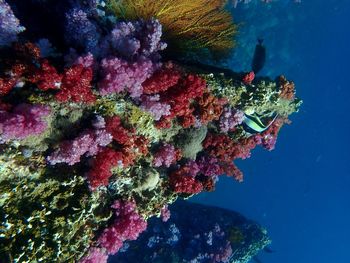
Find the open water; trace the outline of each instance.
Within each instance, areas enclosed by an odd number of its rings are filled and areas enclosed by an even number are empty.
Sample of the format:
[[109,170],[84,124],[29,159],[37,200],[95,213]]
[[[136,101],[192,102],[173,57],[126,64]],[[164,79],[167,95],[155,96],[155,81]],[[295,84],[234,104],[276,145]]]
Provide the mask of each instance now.
[[238,47],[229,65],[233,70],[249,71],[257,37],[263,37],[267,52],[267,60],[261,75],[269,75],[274,77],[282,73],[295,82],[298,96],[302,98],[304,102],[299,113],[291,116],[292,124],[281,130],[275,151],[269,152],[259,149],[255,150],[251,159],[238,163],[245,175],[245,181],[240,184],[229,178],[222,178],[215,192],[202,194],[192,199],[192,201],[219,206],[239,211],[246,216],[256,220],[267,228],[273,241],[270,247],[276,252],[272,253],[261,252],[258,257],[263,263],[350,263],[350,135],[350,87],[349,83],[350,55],[350,0],[304,0],[299,5],[288,1],[273,2],[267,5],[259,2],[239,6],[232,11],[236,20],[241,22],[241,33],[237,41]]

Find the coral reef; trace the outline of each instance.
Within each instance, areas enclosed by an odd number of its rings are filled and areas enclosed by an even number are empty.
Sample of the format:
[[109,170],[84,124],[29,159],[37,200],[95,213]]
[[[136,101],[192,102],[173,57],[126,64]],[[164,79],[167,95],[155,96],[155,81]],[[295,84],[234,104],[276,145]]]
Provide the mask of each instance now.
[[[275,148],[278,134],[290,115],[298,110],[301,102],[296,96],[294,83],[281,76],[275,80],[247,77],[245,72],[228,74],[225,70],[208,68],[201,71],[184,63],[169,60],[162,54],[168,43],[170,52],[175,49],[184,51],[202,49],[222,51],[231,46],[235,28],[228,13],[223,10],[223,1],[198,0],[194,1],[123,1],[104,7],[101,1],[30,1],[26,2],[10,1],[11,7],[4,1],[0,0],[0,32],[7,36],[6,42],[0,37],[0,258],[6,262],[106,262],[109,255],[122,252],[128,240],[135,240],[146,229],[147,223],[152,217],[162,217],[164,221],[171,221],[168,206],[179,198],[188,198],[203,191],[213,191],[220,176],[230,176],[241,182],[244,175],[232,161],[250,157],[252,149],[259,145],[268,150]],[[227,261],[235,251],[227,234],[222,235],[222,223],[219,227],[206,230],[206,238],[212,235],[214,243],[218,242],[209,255],[201,252],[185,257],[195,260]],[[44,10],[54,10],[58,15],[32,17],[39,6]],[[16,36],[23,30],[12,12],[12,7],[26,23],[26,34]],[[173,226],[170,244],[176,244],[177,230]],[[118,6],[124,11],[116,17],[110,11]],[[22,11],[25,4],[32,18],[26,19],[27,12]],[[260,127],[254,130],[253,121]],[[53,26],[54,34],[48,28]]]

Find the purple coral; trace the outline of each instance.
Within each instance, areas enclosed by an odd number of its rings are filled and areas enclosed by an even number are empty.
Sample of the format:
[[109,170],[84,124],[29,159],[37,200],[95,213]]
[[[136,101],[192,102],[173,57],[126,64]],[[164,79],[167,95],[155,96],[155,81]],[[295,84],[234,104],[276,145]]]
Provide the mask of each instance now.
[[26,138],[30,136],[39,135],[44,132],[47,128],[47,122],[43,119],[51,113],[51,109],[47,106],[41,105],[19,104],[14,109],[12,112],[0,111],[0,142],[6,142],[15,139],[21,140]]
[[135,62],[128,62],[124,60],[117,58],[112,58],[110,59],[103,59],[101,63],[101,71],[103,77],[99,84],[99,88],[101,95],[105,95],[113,93],[119,93],[125,91],[129,92],[131,97],[136,98],[141,96],[142,92],[142,88],[141,84],[148,78],[152,75],[152,73],[159,67],[150,60],[146,59],[141,59]]
[[185,165],[185,171],[187,171],[186,175],[189,176],[194,177],[200,172],[200,168],[197,163],[197,162],[193,160],[189,160]]
[[113,254],[117,253],[122,246],[124,241],[129,240],[136,240],[141,232],[145,231],[147,226],[147,222],[138,214],[136,210],[136,206],[135,202],[131,201],[126,201],[116,200],[112,207],[115,209],[116,221],[109,227],[105,229],[99,238],[98,242],[101,247],[106,249],[109,254]]
[[12,9],[11,11],[11,7],[3,0],[0,0],[0,47],[2,46],[6,46],[17,40],[17,34],[18,34],[26,29],[25,28],[21,26],[20,27],[19,21],[14,15]]
[[244,119],[244,112],[239,110],[234,109],[230,107],[225,107],[219,121],[220,130],[223,132],[227,132],[232,129],[236,126],[242,123]]
[[70,44],[79,48],[83,48],[86,52],[90,52],[94,53],[100,38],[100,34],[96,26],[88,17],[87,13],[80,9],[75,8],[69,11],[66,15],[66,41]]
[[210,156],[202,156],[197,162],[200,172],[206,176],[211,177],[220,175],[222,172],[220,165],[219,166],[217,158]]
[[140,57],[149,58],[155,61],[160,59],[158,52],[166,48],[166,44],[161,41],[162,31],[162,27],[158,20],[153,19],[148,21],[141,20],[130,22],[118,22],[110,34],[102,42],[101,47],[104,52],[104,57],[108,54],[116,53],[120,56],[129,61],[134,60],[138,60]]
[[170,115],[170,111],[171,107],[169,104],[159,102],[160,98],[159,94],[155,94],[157,95],[150,96],[146,96],[146,95],[141,97],[141,109],[150,113],[156,121],[160,120],[162,116],[166,116]]
[[80,162],[80,158],[85,154],[88,156],[94,156],[100,151],[101,147],[107,146],[108,144],[112,142],[112,135],[108,133],[103,129],[95,130],[90,129],[83,132],[76,138],[72,140],[62,142],[59,148],[49,156],[47,157],[47,161],[52,165],[59,163],[66,163],[70,165]]
[[133,23],[131,22],[119,22],[112,31],[108,39],[111,47],[112,48],[120,55],[124,57],[129,58],[136,54],[139,49],[141,48],[141,44],[139,40],[136,38],[135,33],[136,29]]
[[177,153],[174,146],[172,145],[167,143],[163,143],[159,149],[158,149],[154,155],[153,164],[156,168],[157,167],[163,166],[170,167],[171,164],[176,161]]

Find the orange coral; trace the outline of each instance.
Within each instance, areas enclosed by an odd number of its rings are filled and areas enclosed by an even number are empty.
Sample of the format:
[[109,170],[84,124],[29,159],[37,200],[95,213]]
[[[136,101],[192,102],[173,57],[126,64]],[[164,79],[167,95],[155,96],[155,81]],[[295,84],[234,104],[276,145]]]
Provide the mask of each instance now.
[[233,36],[235,35],[237,29],[235,24],[233,24],[231,14],[223,9],[226,1],[222,0],[191,0],[193,1],[184,0],[109,0],[108,4],[111,10],[115,13],[117,17],[122,17],[127,20],[138,19],[146,19],[155,18],[159,20],[163,27],[163,33],[166,41],[169,45],[170,49],[178,51],[185,50],[194,50],[204,48],[208,48],[213,51],[226,51],[234,46]]

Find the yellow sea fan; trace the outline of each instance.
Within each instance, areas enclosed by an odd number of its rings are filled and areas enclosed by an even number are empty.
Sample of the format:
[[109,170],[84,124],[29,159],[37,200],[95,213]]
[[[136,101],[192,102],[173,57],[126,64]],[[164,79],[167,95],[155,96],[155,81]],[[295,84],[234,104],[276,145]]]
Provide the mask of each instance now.
[[131,0],[109,0],[108,3],[109,8],[118,18],[122,18],[127,20],[155,18],[159,20],[163,27],[164,40],[168,43],[171,50],[181,51],[182,50],[193,50],[207,48],[215,52],[224,52],[230,49],[234,46],[234,42],[233,38],[237,30],[237,26],[233,23],[231,15],[228,11],[224,10],[225,0]]

